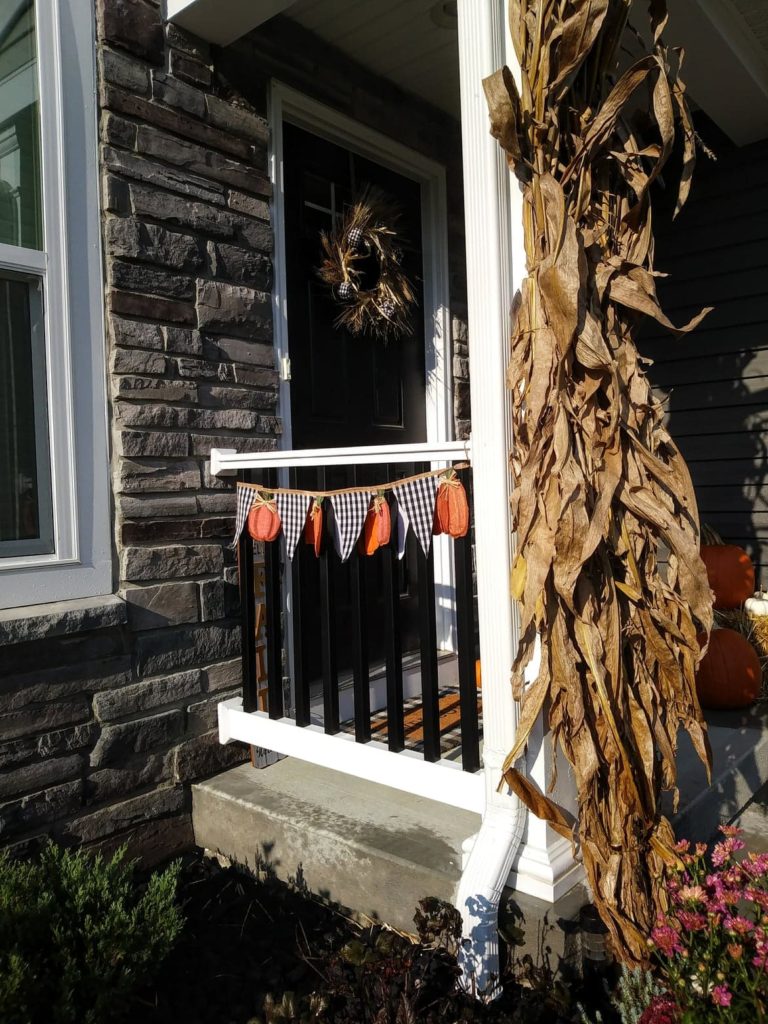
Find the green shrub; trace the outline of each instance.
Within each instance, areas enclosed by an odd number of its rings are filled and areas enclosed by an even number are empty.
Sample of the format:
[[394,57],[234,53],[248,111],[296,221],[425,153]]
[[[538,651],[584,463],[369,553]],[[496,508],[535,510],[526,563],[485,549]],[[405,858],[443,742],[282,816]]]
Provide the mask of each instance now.
[[126,1010],[137,987],[149,979],[166,956],[183,927],[183,916],[175,901],[180,865],[176,862],[161,873],[154,873],[144,886],[134,880],[134,863],[126,861],[126,848],[119,849],[111,859],[69,851],[49,842],[37,861],[19,861],[0,853],[0,1023],[11,1024],[99,1024],[119,1020]]

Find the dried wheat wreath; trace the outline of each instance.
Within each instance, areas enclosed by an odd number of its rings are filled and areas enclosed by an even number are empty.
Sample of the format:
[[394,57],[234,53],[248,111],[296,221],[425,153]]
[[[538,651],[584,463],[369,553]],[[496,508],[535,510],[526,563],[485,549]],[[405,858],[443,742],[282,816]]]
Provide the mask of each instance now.
[[324,232],[321,237],[324,259],[318,271],[320,278],[329,285],[336,301],[343,306],[335,323],[358,335],[367,333],[385,339],[398,335],[410,335],[413,331],[411,313],[416,301],[414,290],[402,266],[402,243],[397,230],[400,214],[396,206],[375,190],[367,190],[349,209],[337,228],[330,234]]

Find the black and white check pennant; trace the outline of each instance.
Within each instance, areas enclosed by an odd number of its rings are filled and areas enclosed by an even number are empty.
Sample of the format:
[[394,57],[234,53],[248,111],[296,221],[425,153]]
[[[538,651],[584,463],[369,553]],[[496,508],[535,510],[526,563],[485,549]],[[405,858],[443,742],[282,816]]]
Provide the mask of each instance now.
[[429,553],[432,537],[432,530],[436,497],[440,480],[440,476],[430,476],[411,480],[394,488],[398,503],[402,508],[425,554]]
[[232,544],[232,548],[236,548],[241,534],[245,525],[249,512],[253,504],[256,492],[252,488],[238,485],[237,490],[236,522],[234,539]]
[[274,496],[279,513],[286,544],[286,551],[289,558],[293,558],[296,546],[306,521],[311,496],[308,494],[278,493]]
[[348,559],[361,532],[372,496],[370,492],[351,492],[333,495],[329,498],[333,509],[334,537],[336,547],[342,562]]

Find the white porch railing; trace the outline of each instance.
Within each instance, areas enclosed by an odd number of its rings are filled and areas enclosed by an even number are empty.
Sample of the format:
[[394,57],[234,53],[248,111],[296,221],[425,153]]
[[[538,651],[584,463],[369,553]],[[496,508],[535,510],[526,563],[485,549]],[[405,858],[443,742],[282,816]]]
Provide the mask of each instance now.
[[[415,544],[411,568],[417,580],[420,683],[416,714],[422,750],[406,749],[397,539],[393,530],[392,542],[369,559],[354,552],[349,562],[350,606],[342,623],[334,592],[334,577],[339,571],[332,543],[325,543],[316,568],[312,552],[297,551],[292,561],[281,560],[281,541],[265,544],[265,585],[267,645],[267,708],[260,710],[256,682],[253,543],[244,531],[239,548],[240,583],[243,624],[243,696],[219,704],[220,741],[238,740],[482,814],[486,795],[480,761],[471,538],[435,538],[428,556]],[[292,487],[297,472],[334,466],[352,467],[381,465],[383,475],[389,468],[413,463],[422,468],[437,468],[470,458],[470,443],[461,441],[242,454],[217,448],[211,452],[211,472],[220,476],[237,474],[240,479],[276,487],[279,471],[286,471]],[[383,691],[373,685],[369,660],[365,576],[373,567],[381,576],[381,598],[385,617],[386,743],[372,733],[372,696]],[[454,718],[458,710],[461,760],[441,754],[442,709],[446,691],[442,690],[438,661],[438,610],[448,607],[454,619],[458,686],[451,694]],[[338,634],[342,627],[351,638],[354,719],[346,724],[340,720]],[[319,625],[322,669],[322,700],[313,695],[305,658],[308,628]],[[308,623],[300,595],[313,571],[320,598],[313,612],[320,622]],[[286,649],[294,715],[285,714],[282,649]],[[440,601],[436,600],[436,576],[440,585]],[[444,600],[447,582],[453,599]]]

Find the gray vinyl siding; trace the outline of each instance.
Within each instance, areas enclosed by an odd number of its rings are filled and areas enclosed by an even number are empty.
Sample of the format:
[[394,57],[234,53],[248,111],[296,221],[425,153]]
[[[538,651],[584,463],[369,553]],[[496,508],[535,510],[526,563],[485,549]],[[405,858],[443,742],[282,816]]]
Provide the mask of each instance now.
[[655,361],[649,373],[659,396],[667,400],[669,428],[690,466],[702,520],[715,528],[726,540],[746,547],[768,586],[768,362],[768,140],[740,149],[720,149],[716,163],[700,159],[689,204],[671,226],[667,216],[657,218],[656,266],[671,276],[660,281],[658,289],[664,310],[675,324],[685,322],[705,304],[716,308],[693,334],[678,338],[660,330],[646,330],[640,351]]

